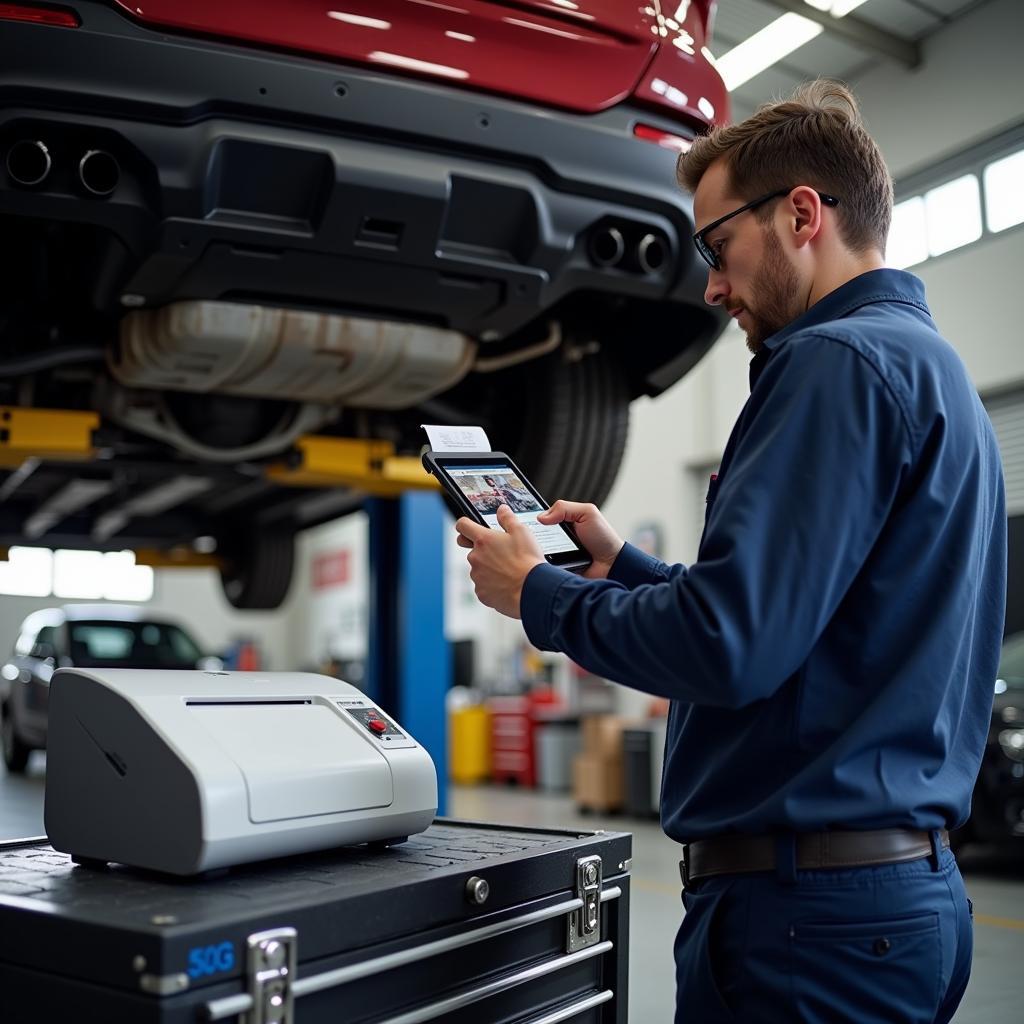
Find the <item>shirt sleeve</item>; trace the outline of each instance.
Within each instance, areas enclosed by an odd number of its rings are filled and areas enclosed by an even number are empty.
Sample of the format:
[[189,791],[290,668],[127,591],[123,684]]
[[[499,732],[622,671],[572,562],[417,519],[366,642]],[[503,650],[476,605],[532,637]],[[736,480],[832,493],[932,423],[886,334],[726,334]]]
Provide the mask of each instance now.
[[666,581],[686,571],[685,567],[681,565],[670,566],[626,542],[609,571],[607,579],[623,584],[627,589],[632,589],[641,584]]
[[743,414],[742,436],[720,481],[696,564],[669,568],[635,550],[622,552],[614,567],[616,579],[588,580],[548,566],[536,566],[524,584],[520,611],[528,637],[540,649],[561,651],[589,671],[652,694],[711,706],[740,707],[771,695],[805,660],[868,557],[887,519],[912,458],[901,407],[874,366],[846,343],[818,336],[795,337],[772,355]]

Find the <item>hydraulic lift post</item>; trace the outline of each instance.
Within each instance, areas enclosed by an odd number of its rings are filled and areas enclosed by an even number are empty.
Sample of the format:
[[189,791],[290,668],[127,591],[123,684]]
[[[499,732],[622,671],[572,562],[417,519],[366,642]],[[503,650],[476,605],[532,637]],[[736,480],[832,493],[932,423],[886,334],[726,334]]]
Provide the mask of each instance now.
[[395,498],[368,499],[370,579],[367,695],[397,719],[430,752],[438,775],[438,816],[447,813],[447,724],[446,697],[452,674],[451,650],[444,633],[444,550],[445,510],[439,492],[408,491]]

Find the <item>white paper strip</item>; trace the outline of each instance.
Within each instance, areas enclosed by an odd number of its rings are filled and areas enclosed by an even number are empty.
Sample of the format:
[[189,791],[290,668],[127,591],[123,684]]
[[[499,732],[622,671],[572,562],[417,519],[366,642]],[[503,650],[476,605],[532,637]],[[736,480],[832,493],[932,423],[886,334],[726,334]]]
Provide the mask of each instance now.
[[475,451],[490,452],[492,448],[483,427],[473,426],[421,425],[427,434],[433,452],[460,452]]

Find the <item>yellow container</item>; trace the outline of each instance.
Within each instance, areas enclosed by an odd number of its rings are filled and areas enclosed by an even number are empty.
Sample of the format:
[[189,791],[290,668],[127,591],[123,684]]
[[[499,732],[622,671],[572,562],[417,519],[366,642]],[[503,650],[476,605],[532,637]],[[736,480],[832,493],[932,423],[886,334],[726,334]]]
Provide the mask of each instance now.
[[490,727],[488,710],[480,705],[473,705],[451,711],[449,715],[449,777],[453,783],[472,784],[486,780],[490,774]]

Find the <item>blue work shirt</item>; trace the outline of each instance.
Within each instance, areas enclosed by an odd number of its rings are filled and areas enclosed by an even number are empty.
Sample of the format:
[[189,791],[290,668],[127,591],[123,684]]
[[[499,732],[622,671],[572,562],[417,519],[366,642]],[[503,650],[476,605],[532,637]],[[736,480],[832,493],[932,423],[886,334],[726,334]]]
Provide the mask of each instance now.
[[1004,621],[1007,527],[999,453],[991,424],[956,352],[936,331],[919,278],[886,268],[863,274],[836,289],[763,344],[751,365],[751,393],[732,432],[709,497],[697,563],[669,566],[626,544],[606,580],[587,580],[546,564],[533,568],[522,591],[521,614],[528,637],[539,649],[561,651],[595,674],[671,700],[662,797],[663,829],[681,843],[714,835],[895,827],[952,828],[965,820],[988,731]]

